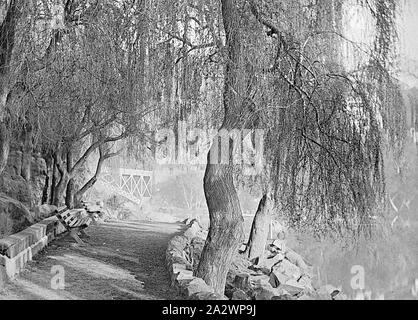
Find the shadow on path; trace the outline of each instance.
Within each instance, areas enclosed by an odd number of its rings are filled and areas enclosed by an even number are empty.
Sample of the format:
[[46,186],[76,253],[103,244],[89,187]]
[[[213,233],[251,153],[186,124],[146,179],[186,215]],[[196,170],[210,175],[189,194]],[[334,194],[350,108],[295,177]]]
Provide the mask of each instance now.
[[[128,300],[132,299],[149,300],[161,300],[178,298],[175,290],[170,287],[170,280],[165,265],[165,250],[170,239],[183,230],[183,225],[175,224],[144,222],[122,222],[112,221],[93,226],[87,230],[91,237],[87,246],[77,246],[68,235],[56,240],[32,261],[14,282],[7,284],[5,292],[0,293],[0,299],[35,299],[74,300],[81,299],[96,300],[101,299]],[[61,290],[53,290],[51,283],[56,283],[52,270],[53,266],[61,266],[65,276],[65,288]]]

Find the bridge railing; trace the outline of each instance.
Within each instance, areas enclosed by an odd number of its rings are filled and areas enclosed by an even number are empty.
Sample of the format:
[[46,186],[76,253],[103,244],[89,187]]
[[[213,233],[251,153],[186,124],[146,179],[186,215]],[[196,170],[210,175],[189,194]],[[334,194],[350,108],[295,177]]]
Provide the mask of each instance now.
[[138,204],[143,204],[144,199],[148,199],[152,197],[152,192],[153,172],[151,171],[136,170],[130,169],[119,169],[116,171],[105,170],[101,176],[99,180],[106,185],[112,189],[112,191]]

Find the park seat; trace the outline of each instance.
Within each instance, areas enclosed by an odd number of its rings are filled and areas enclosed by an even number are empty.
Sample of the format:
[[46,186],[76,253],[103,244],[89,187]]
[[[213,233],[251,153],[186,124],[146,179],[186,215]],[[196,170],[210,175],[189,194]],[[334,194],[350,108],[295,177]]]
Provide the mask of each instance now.
[[56,216],[60,222],[66,229],[69,233],[72,238],[79,244],[84,244],[84,243],[79,236],[80,233],[86,237],[89,237],[84,230],[92,223],[96,222],[96,218],[94,214],[91,213],[84,209],[69,209],[66,207],[60,207]]

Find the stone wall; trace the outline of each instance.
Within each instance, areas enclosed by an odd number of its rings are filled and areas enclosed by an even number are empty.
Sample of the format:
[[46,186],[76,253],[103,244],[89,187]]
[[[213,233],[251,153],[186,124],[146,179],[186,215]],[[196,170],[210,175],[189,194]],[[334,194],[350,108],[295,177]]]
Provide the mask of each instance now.
[[21,231],[10,236],[0,239],[0,290],[5,282],[15,278],[29,261],[33,259],[35,255],[48,245],[58,235],[65,232],[65,228],[59,222],[55,215],[53,216],[36,223]]
[[268,242],[263,257],[250,261],[245,254],[245,244],[235,257],[229,271],[224,295],[215,294],[213,289],[206,284],[203,279],[195,277],[193,272],[197,267],[201,253],[203,249],[208,232],[202,228],[197,221],[189,219],[185,221],[187,228],[183,234],[172,239],[166,251],[166,260],[172,286],[176,287],[181,295],[187,299],[202,300],[346,300],[347,296],[340,289],[330,285],[319,286],[313,274],[313,267],[307,264],[304,258],[288,247],[285,240],[276,239]]
[[171,285],[175,287],[181,295],[187,299],[196,300],[228,300],[227,297],[215,293],[213,288],[207,285],[204,280],[193,275],[194,264],[193,253],[189,251],[192,246],[192,242],[198,239],[204,240],[206,238],[207,234],[200,226],[196,220],[190,221],[186,220],[187,229],[182,235],[174,237],[169,244],[166,253],[166,261],[168,270],[171,280]]

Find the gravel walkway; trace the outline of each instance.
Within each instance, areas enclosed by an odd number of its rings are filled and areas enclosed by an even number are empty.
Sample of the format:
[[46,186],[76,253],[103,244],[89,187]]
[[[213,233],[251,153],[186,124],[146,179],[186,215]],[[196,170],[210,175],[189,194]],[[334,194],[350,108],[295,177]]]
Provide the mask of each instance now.
[[[5,299],[55,299],[73,300],[84,299],[93,300],[104,299],[127,300],[131,299],[148,300],[178,299],[176,292],[170,286],[170,282],[165,266],[165,250],[170,239],[182,230],[182,226],[178,224],[155,223],[149,222],[107,222],[92,227],[87,230],[90,235],[89,245],[79,247],[68,235],[56,240],[31,262],[16,280],[6,285],[6,289],[0,292],[0,300]],[[51,281],[56,273],[52,272],[54,266],[63,266],[53,270],[65,270],[65,288],[61,290],[52,290]]]

